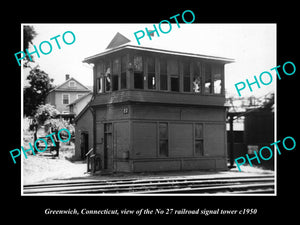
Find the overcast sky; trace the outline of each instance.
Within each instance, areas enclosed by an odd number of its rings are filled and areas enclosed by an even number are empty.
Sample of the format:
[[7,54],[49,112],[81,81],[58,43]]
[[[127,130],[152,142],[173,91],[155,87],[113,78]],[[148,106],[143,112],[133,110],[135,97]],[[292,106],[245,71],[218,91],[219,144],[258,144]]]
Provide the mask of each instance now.
[[[253,85],[253,93],[248,90],[241,92],[243,96],[251,96],[249,95],[261,96],[275,90],[275,72],[269,69],[276,66],[276,24],[181,24],[179,29],[176,23],[172,25],[172,30],[167,34],[160,33],[160,37],[155,36],[151,41],[146,36],[140,40],[142,46],[149,46],[157,48],[231,58],[235,60],[235,63],[225,65],[225,86],[227,95],[234,95],[238,96],[234,86],[235,83],[249,79],[250,82],[254,80],[253,75],[259,76],[262,71],[270,71],[273,75],[273,81],[270,85],[266,86],[261,85],[260,89]],[[117,32],[132,40],[131,44],[138,45],[133,33],[139,30],[153,29],[153,24],[22,24],[25,25],[32,25],[37,33],[36,38],[32,41],[37,48],[42,41],[50,41],[53,48],[51,53],[47,55],[40,54],[40,59],[34,53],[35,60],[40,66],[54,81],[55,86],[65,81],[65,74],[69,74],[83,84],[92,86],[92,67],[85,63],[81,63],[83,59],[90,56],[104,51],[107,46]],[[67,31],[71,31],[75,34],[76,40],[73,44],[67,45],[62,41],[61,37],[57,38],[62,49],[58,49],[54,41],[49,39],[55,36],[60,35]],[[24,76],[28,75],[28,71],[24,70]]]

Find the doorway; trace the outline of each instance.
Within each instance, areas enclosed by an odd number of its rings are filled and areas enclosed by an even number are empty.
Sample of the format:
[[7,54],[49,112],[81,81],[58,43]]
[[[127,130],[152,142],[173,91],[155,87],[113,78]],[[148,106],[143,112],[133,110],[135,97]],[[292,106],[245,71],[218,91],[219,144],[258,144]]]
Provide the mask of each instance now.
[[113,153],[112,142],[113,144],[112,135],[112,123],[108,123],[104,124],[104,147],[103,164],[103,168],[106,170],[112,170],[113,166],[113,160],[112,162],[113,157]]
[[86,155],[88,152],[89,145],[88,140],[88,133],[86,132],[82,132],[81,135],[81,159],[85,159],[86,157]]

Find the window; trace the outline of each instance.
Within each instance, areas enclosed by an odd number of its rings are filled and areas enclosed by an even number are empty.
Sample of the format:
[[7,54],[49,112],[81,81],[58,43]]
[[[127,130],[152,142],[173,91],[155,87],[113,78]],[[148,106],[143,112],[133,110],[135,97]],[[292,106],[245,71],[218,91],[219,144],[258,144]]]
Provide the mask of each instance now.
[[175,77],[171,76],[170,80],[171,78],[171,91],[178,92],[179,92],[179,77]]
[[112,74],[112,91],[115,91],[119,89],[119,77],[120,61],[119,59],[115,59],[114,61],[113,59]]
[[168,156],[168,124],[166,123],[159,123],[159,156]]
[[103,79],[104,71],[104,67],[103,63],[98,63],[96,69],[96,92],[99,93],[103,93],[104,89],[103,91]]
[[184,83],[184,88],[183,86],[184,90],[182,91],[186,92],[190,92],[190,63],[186,62],[184,62],[183,65],[183,73],[184,81],[183,79]]
[[179,80],[179,73],[178,64],[177,60],[169,60],[167,65],[168,73],[170,76],[171,91],[178,92],[179,92],[180,81]]
[[69,104],[69,100],[70,96],[69,94],[62,94],[62,100],[63,104]]
[[144,84],[143,69],[143,61],[142,56],[134,56],[134,88],[138,89],[142,89],[144,88]]
[[105,90],[106,92],[111,91],[111,72],[110,65],[109,61],[106,65],[105,73],[104,77],[105,75]]
[[202,156],[204,155],[203,140],[203,124],[195,124],[194,134],[195,136],[195,154],[198,155]]
[[127,63],[127,59],[126,55],[124,56],[122,56],[121,61],[121,89],[126,89],[127,87],[127,82],[126,73],[127,65],[126,67]]
[[97,78],[96,82],[97,88],[97,92],[99,93],[103,93],[103,86],[102,88],[103,81],[103,77],[99,77],[101,78]]
[[209,64],[205,64],[205,93],[208,94],[212,93],[212,80],[211,75],[212,77],[211,69],[211,65]]
[[70,81],[69,83],[69,87],[73,88],[76,87],[76,82],[74,81]]
[[104,126],[104,133],[112,133],[112,123],[105,123]]
[[197,93],[201,93],[202,89],[202,79],[200,71],[200,64],[198,63],[193,63],[193,92]]
[[155,58],[151,57],[149,58],[148,59],[147,67],[148,71],[148,89],[156,89],[156,85],[155,68]]
[[217,94],[221,94],[222,92],[222,85],[221,66],[217,65],[215,65],[213,69],[213,73],[214,87],[214,93]]
[[167,61],[165,59],[161,59],[160,62],[160,90],[168,90],[168,85],[167,68]]

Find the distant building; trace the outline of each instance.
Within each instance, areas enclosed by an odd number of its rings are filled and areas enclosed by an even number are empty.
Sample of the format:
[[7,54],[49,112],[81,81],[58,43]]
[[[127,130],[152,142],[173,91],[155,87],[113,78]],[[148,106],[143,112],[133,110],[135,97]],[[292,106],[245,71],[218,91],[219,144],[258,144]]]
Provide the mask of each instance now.
[[[266,104],[262,107],[256,110],[250,109],[246,111],[245,119],[244,124],[245,125],[244,138],[245,149],[246,153],[250,155],[250,157],[254,157],[254,150],[258,153],[259,149],[264,146],[268,146],[275,141],[274,138],[274,128],[275,124],[274,117],[274,95],[273,98]],[[253,164],[269,169],[274,169],[274,156],[271,160],[263,161],[259,164],[256,160],[252,160],[252,164]],[[269,155],[264,155],[265,158],[269,157]],[[274,147],[273,150],[273,156],[274,154]]]
[[99,157],[101,170],[110,171],[125,171],[130,172],[153,171],[188,170],[227,170],[226,127],[226,117],[224,77],[224,64],[234,62],[231,59],[138,46],[128,44],[128,39],[118,33],[110,43],[107,50],[96,55],[87,58],[83,61],[94,65],[94,86],[92,99],[75,119],[76,125],[76,131],[75,152],[76,156],[84,158],[89,149],[93,148],[93,153]]
[[88,103],[90,100],[92,96],[92,92],[87,92],[89,93],[86,93],[82,96],[77,99],[68,105],[69,107],[69,111],[70,113],[74,113],[75,115],[75,116],[79,114]]
[[[231,161],[238,157],[245,156],[245,154],[248,154],[250,158],[254,156],[254,151],[258,152],[260,148],[264,146],[268,146],[274,142],[274,93],[269,93],[259,98],[252,96],[248,98],[232,98],[227,101],[233,102],[227,106],[231,107],[228,113],[228,116],[233,116],[233,139],[231,139],[231,132],[228,128],[228,150]],[[271,159],[260,164],[255,160],[252,161],[252,164],[266,168],[270,169],[274,169],[274,161]],[[232,150],[232,155],[230,155],[230,150]],[[229,129],[229,124],[227,124]],[[234,143],[229,143],[232,141]]]
[[[60,113],[63,117],[74,117],[77,112],[78,114],[80,109],[84,108],[83,103],[88,104],[86,103],[90,100],[87,98],[91,92],[88,88],[79,82],[74,78],[73,78],[66,74],[66,78],[65,82],[50,91],[47,96],[46,99],[45,103],[48,104],[47,103],[55,106],[55,107]],[[79,99],[84,100],[86,100],[79,104]],[[70,107],[74,111],[70,111]],[[77,106],[76,110],[75,109]]]

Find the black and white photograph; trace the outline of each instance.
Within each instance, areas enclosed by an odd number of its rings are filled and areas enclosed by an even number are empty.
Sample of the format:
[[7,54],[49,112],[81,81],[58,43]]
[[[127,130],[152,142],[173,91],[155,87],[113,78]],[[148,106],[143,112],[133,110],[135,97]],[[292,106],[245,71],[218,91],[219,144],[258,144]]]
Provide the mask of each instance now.
[[[287,203],[297,196],[296,185],[297,158],[295,125],[297,124],[296,107],[297,96],[296,79],[297,68],[295,36],[291,30],[293,16],[288,22],[279,16],[252,19],[240,17],[206,17],[195,7],[173,7],[150,17],[155,11],[114,17],[108,13],[91,15],[81,20],[82,15],[68,17],[62,14],[54,19],[32,15],[14,19],[12,38],[6,48],[9,56],[7,60],[11,73],[4,84],[11,87],[11,97],[6,93],[4,109],[9,109],[6,119],[9,129],[4,149],[8,178],[5,186],[7,194],[20,214],[28,214],[24,210],[31,207],[33,217],[46,219],[69,218],[98,219],[115,218],[160,218],[164,217],[209,219],[214,217],[244,219],[254,219],[292,214],[297,210]],[[7,209],[10,215],[14,210],[10,205]]]
[[[268,74],[254,77],[264,71],[268,71],[276,65],[276,24],[178,24],[166,23],[159,26],[151,24],[22,24],[24,36],[30,38],[27,54],[32,58],[22,60],[26,65],[23,70],[23,146],[26,156],[22,158],[22,168],[23,194],[38,195],[124,194],[147,195],[190,194],[211,195],[276,194],[275,178],[276,168],[273,152],[262,151],[263,159],[254,156],[259,154],[259,149],[274,142],[276,80]],[[138,30],[146,36],[138,40],[134,34]],[[238,168],[233,161],[240,157]],[[246,154],[253,159],[246,161]],[[167,35],[160,32],[171,30]]]

